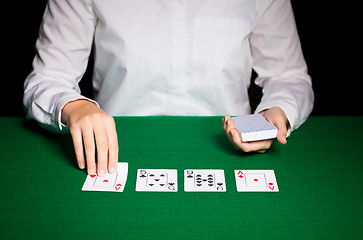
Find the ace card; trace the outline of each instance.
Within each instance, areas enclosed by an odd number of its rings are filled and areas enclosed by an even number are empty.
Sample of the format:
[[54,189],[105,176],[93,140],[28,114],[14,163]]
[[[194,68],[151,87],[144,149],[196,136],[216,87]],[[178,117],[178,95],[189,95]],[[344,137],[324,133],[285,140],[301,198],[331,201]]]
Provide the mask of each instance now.
[[225,181],[224,170],[218,170],[196,169],[185,169],[184,172],[184,191],[187,192],[226,192],[226,185]]
[[138,169],[137,174],[136,191],[151,192],[178,192],[177,179],[177,169]]
[[231,117],[235,124],[235,127],[238,131],[240,133],[241,139],[244,142],[255,141],[269,139],[276,138],[277,134],[277,128],[272,124],[265,119],[262,115],[258,114],[254,114],[250,115],[242,116]]
[[82,188],[82,191],[96,191],[117,192],[123,192],[126,183],[128,172],[128,163],[126,162],[119,162],[117,166],[117,170],[115,174],[106,173],[105,177],[100,177],[96,175],[88,175]]
[[277,192],[279,191],[274,171],[272,170],[236,170],[234,171],[235,175],[235,178],[237,190],[239,192]]

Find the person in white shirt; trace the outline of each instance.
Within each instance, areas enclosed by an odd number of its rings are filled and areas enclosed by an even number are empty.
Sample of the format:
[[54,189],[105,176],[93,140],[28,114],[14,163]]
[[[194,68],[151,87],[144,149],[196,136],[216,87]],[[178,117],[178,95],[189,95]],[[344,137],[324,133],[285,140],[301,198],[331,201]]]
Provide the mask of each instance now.
[[[89,174],[105,175],[106,171],[115,172],[118,159],[118,142],[113,116],[170,115],[197,116],[223,116],[223,130],[234,145],[244,151],[266,151],[273,141],[241,142],[230,115],[245,115],[251,113],[248,94],[252,68],[258,73],[255,83],[263,88],[263,96],[256,111],[278,127],[278,142],[286,144],[286,136],[304,122],[312,110],[314,97],[311,82],[301,49],[290,0],[106,0],[49,0],[44,16],[36,46],[37,53],[33,62],[33,70],[24,83],[24,104],[28,118],[33,118],[47,128],[57,131],[69,130],[72,136],[77,160],[81,169],[86,167]],[[85,71],[92,46],[94,46],[95,59],[93,76],[94,100],[82,96],[78,84]]]

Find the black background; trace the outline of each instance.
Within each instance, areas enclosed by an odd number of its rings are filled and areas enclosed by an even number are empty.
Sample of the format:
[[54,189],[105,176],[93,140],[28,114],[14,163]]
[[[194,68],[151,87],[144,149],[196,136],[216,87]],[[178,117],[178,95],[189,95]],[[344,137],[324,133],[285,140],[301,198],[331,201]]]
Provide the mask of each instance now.
[[[297,25],[305,58],[308,65],[309,73],[312,77],[315,96],[315,103],[312,115],[362,115],[360,108],[363,102],[360,93],[362,78],[360,74],[361,50],[359,43],[361,29],[353,25],[358,22],[359,14],[354,13],[358,5],[347,4],[313,0],[292,0]],[[2,48],[1,79],[1,92],[0,96],[1,106],[0,116],[24,116],[22,103],[23,89],[23,82],[31,70],[31,65],[35,52],[35,42],[38,36],[38,32],[47,0],[24,1],[3,1],[2,8],[3,12],[1,16],[2,30],[1,44]],[[82,95],[93,96],[90,81],[91,73],[90,67],[81,82]],[[260,91],[256,86],[252,86],[250,92],[253,96],[252,101],[253,106],[257,104]]]

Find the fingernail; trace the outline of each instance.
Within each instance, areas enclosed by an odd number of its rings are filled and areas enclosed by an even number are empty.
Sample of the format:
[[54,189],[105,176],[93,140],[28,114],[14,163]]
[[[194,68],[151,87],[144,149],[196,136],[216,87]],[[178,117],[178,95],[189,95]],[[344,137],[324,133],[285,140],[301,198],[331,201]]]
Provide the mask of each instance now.
[[105,176],[106,174],[105,170],[101,170],[98,175],[101,176]]
[[116,172],[116,169],[113,167],[111,167],[110,172],[112,174]]
[[80,165],[79,163],[79,167],[80,169],[84,169],[85,167],[85,165],[81,163]]
[[89,175],[95,175],[96,173],[94,169],[89,169]]

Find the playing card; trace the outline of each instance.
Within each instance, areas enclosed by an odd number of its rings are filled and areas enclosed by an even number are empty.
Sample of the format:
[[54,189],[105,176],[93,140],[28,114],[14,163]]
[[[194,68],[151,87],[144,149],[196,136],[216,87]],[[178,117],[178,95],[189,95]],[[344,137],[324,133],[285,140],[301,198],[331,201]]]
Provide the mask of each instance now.
[[177,181],[177,170],[173,169],[138,169],[137,176],[136,187],[136,191],[157,192],[178,192]]
[[269,139],[274,138],[277,136],[277,128],[272,124],[265,119],[262,115],[258,114],[254,114],[250,115],[242,116],[231,117],[235,124],[235,127],[239,132],[241,136],[241,140],[245,142],[261,140]]
[[224,170],[217,170],[195,169],[185,169],[184,172],[184,191],[189,192],[226,192],[226,186],[225,181]]
[[235,177],[237,190],[239,192],[277,192],[279,191],[274,171],[272,170],[235,170],[234,173],[235,173]]
[[82,191],[97,191],[118,192],[123,192],[126,183],[128,172],[128,163],[126,162],[119,162],[117,168],[117,172],[113,174],[107,173],[104,177],[100,177],[96,175],[88,175],[82,188]]

